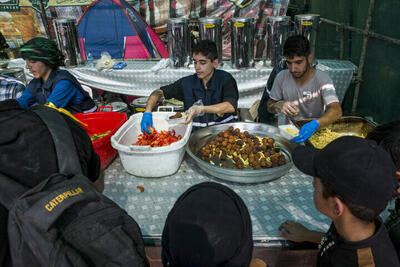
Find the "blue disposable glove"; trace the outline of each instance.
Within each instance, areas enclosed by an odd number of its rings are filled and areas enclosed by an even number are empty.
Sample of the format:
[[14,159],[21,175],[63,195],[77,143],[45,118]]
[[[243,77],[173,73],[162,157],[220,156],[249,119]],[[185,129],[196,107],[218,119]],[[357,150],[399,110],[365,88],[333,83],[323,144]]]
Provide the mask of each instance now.
[[317,120],[313,120],[303,125],[303,126],[300,130],[299,135],[290,140],[296,143],[301,143],[305,141],[311,137],[315,131],[319,129],[319,124]]
[[144,132],[144,131],[149,134],[151,134],[151,133],[148,127],[153,128],[152,112],[144,112],[142,117],[141,124],[141,131]]

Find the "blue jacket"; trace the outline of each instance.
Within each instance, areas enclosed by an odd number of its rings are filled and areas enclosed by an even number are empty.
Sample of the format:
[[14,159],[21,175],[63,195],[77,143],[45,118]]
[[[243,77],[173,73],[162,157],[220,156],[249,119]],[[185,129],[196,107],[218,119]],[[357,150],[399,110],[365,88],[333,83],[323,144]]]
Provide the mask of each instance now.
[[65,70],[53,70],[49,76],[49,77],[44,84],[41,79],[34,79],[29,83],[28,88],[29,92],[38,104],[45,104],[57,83],[63,80],[67,80],[71,82],[75,87],[83,96],[78,103],[74,103],[74,101],[70,101],[64,108],[72,113],[83,112],[91,109],[95,107],[95,104],[86,91],[84,91],[79,83],[75,77]]

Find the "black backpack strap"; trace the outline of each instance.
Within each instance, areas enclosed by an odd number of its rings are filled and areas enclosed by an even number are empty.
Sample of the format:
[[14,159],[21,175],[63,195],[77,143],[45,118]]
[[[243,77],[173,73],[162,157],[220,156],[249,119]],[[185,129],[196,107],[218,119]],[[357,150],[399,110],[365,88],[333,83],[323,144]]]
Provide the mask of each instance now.
[[0,195],[0,203],[5,206],[8,210],[10,210],[15,200],[25,192],[29,189],[25,187],[9,177],[1,173],[0,174],[0,187],[2,191]]
[[60,173],[68,175],[73,174],[82,174],[82,171],[77,151],[73,140],[71,131],[68,125],[63,116],[57,111],[50,109],[32,109],[42,120],[48,128],[52,136],[56,151],[59,170],[59,174]]

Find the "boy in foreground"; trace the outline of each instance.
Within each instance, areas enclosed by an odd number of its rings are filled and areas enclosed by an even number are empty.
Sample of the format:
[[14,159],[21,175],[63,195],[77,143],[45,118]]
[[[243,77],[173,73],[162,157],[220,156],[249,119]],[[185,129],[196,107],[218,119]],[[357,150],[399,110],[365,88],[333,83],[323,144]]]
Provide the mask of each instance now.
[[374,141],[351,136],[346,136],[335,140],[321,150],[306,146],[297,147],[293,152],[293,161],[297,168],[303,172],[314,177],[313,183],[314,191],[314,202],[317,210],[332,219],[331,227],[325,235],[319,232],[309,230],[299,224],[289,221],[284,222],[280,227],[280,235],[290,240],[320,242],[317,262],[317,266],[400,266],[397,255],[386,229],[379,216],[388,203],[396,193],[397,186],[396,169],[389,155]]

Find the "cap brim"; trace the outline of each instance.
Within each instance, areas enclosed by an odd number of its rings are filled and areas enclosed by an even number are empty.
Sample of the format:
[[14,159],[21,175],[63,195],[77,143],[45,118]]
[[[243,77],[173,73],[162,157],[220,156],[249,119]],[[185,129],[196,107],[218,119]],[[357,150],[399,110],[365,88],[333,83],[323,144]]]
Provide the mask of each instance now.
[[311,146],[297,146],[292,153],[292,157],[294,164],[299,170],[308,175],[313,176],[317,176],[316,171],[314,167],[314,159],[315,155],[321,150],[315,148]]

